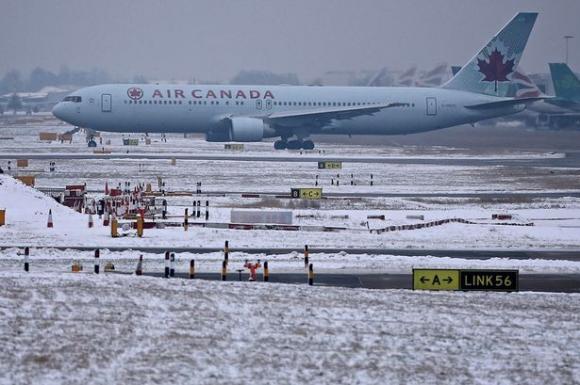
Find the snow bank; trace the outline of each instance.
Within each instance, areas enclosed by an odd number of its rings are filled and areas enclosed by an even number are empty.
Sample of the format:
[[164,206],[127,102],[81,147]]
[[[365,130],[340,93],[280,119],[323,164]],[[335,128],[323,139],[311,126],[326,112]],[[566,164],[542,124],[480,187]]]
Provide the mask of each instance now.
[[30,274],[1,272],[0,281],[0,384],[59,384],[63,383],[108,384],[188,383],[201,384],[433,384],[571,384],[580,382],[580,332],[579,328],[580,295],[521,293],[433,293],[402,291],[356,290],[258,283],[218,282],[155,279],[146,277],[69,274]]

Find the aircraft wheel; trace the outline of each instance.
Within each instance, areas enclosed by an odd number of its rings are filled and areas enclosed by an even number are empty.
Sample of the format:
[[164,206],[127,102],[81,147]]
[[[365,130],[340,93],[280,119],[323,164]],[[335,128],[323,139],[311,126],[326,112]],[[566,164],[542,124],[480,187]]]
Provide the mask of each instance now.
[[305,140],[302,145],[302,149],[307,150],[313,150],[315,146],[313,142],[314,141],[309,140]]
[[302,148],[302,141],[298,140],[292,140],[287,143],[287,148],[293,150],[298,150]]
[[280,140],[278,140],[274,142],[274,148],[277,150],[282,150],[287,148],[288,144],[286,141]]

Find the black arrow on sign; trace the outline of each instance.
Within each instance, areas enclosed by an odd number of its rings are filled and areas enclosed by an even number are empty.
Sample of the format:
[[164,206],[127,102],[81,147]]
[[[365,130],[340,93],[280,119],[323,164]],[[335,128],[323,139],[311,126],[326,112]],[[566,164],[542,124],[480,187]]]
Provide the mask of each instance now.
[[429,281],[429,279],[423,276],[420,278],[421,283],[425,284],[424,283]]
[[453,281],[451,277],[446,278],[448,279],[443,279],[443,281],[447,282],[449,284]]

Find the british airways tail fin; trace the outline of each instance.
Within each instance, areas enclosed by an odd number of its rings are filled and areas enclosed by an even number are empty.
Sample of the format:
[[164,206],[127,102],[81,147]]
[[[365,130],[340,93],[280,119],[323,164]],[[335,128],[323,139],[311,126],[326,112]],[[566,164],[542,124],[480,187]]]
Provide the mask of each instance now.
[[538,14],[534,13],[517,13],[507,25],[503,28],[465,65],[459,71],[455,76],[441,87],[445,88],[504,97],[508,95],[512,78],[521,57]]
[[576,101],[580,101],[580,81],[567,64],[563,63],[549,63],[550,70],[555,94],[556,97]]

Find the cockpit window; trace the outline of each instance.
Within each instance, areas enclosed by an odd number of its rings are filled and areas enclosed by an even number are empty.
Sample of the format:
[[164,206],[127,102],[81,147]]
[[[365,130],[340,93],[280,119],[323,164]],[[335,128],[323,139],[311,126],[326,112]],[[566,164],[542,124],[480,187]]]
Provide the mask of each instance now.
[[63,101],[66,102],[80,103],[82,100],[83,99],[79,96],[66,96]]

